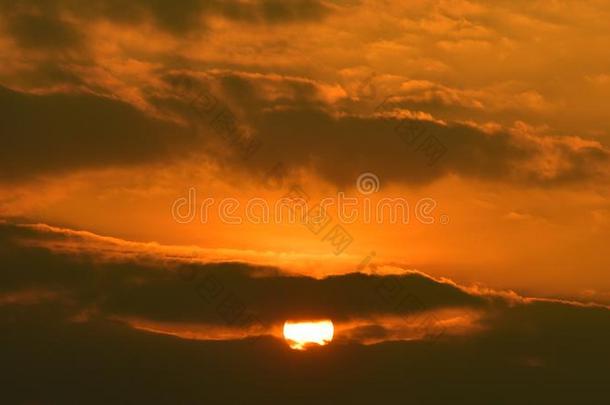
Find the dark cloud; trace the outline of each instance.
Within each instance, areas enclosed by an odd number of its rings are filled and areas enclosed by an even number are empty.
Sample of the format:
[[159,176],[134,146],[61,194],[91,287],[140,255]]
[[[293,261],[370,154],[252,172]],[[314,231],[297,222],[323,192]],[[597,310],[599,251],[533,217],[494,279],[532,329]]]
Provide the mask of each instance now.
[[132,25],[144,22],[151,21],[161,30],[177,35],[182,35],[192,32],[204,33],[207,29],[205,18],[210,17],[221,17],[246,23],[263,24],[275,24],[314,21],[321,20],[333,10],[325,2],[317,0],[260,0],[252,1],[184,0],[177,2],[170,0],[138,0],[127,2],[116,0],[93,0],[87,3],[71,0],[62,0],[41,2],[32,0],[17,0],[13,1],[0,1],[0,8],[4,13],[5,20],[11,28],[11,32],[21,46],[59,48],[75,45],[80,34],[69,24],[56,17],[62,13],[69,13],[84,23],[103,19],[120,24]]
[[48,62],[34,65],[31,70],[21,72],[18,81],[28,87],[41,88],[65,85],[72,87],[83,86],[86,84],[84,80],[80,78],[77,74],[73,72],[68,68],[59,63],[54,63]]
[[294,0],[290,1],[272,0],[263,0],[258,2],[256,11],[250,13],[253,15],[257,15],[260,20],[270,23],[281,23],[301,21],[316,21],[322,19],[332,10],[321,1],[313,0]]
[[[238,158],[232,162],[248,171],[255,171],[261,177],[279,163],[289,171],[305,168],[314,170],[325,179],[342,186],[351,185],[361,172],[373,172],[386,182],[424,184],[450,174],[476,178],[529,184],[548,185],[601,178],[607,175],[610,153],[601,145],[572,138],[547,136],[504,130],[488,133],[474,127],[461,124],[447,124],[410,117],[400,118],[381,108],[364,114],[352,114],[336,111],[333,104],[324,101],[330,91],[321,84],[296,78],[223,72],[209,77],[210,85],[218,89],[216,95],[232,109],[234,125],[249,126],[262,146],[253,157],[245,161],[239,153],[232,153]],[[203,113],[198,117],[191,114],[188,119],[193,121],[210,114]],[[269,89],[274,89],[273,97],[269,97]]]
[[0,86],[0,99],[1,113],[0,128],[2,147],[0,153],[0,180],[9,181],[33,175],[81,168],[100,167],[117,164],[128,164],[155,161],[166,158],[180,151],[184,151],[198,141],[192,132],[176,124],[151,117],[126,103],[112,99],[85,94],[60,94],[38,95],[21,93]]
[[558,348],[558,342],[568,343],[554,330],[514,341],[510,335],[431,343],[421,342],[398,342],[367,346],[352,344],[335,344],[305,353],[290,351],[283,343],[269,337],[234,341],[191,341],[134,331],[110,322],[65,323],[41,308],[39,317],[16,316],[14,321],[7,321],[12,315],[0,309],[0,322],[7,327],[0,337],[0,352],[3,357],[4,400],[8,403],[102,403],[117,402],[237,404],[242,403],[340,404],[401,403],[436,404],[453,403],[456,397],[473,404],[532,402],[542,404],[603,403],[606,396],[608,348],[599,337],[585,345],[575,345],[564,351],[553,352],[549,347]]
[[[208,303],[179,297],[167,268],[146,267],[130,261],[111,264],[81,255],[60,255],[44,249],[28,247],[22,243],[36,239],[54,240],[65,236],[4,224],[0,229],[0,250],[3,293],[28,284],[62,289],[71,299],[23,304],[11,303],[0,305],[0,353],[2,357],[3,401],[10,403],[83,403],[133,402],[166,403],[383,403],[387,402],[448,403],[460,397],[474,404],[495,402],[518,403],[526,399],[536,403],[602,403],[607,392],[610,327],[610,312],[605,308],[546,301],[513,301],[500,304],[501,298],[473,296],[451,286],[420,277],[404,279],[431,302],[473,305],[484,311],[481,331],[460,336],[448,336],[435,340],[391,341],[362,346],[357,338],[383,338],[389,332],[380,325],[371,324],[349,331],[353,340],[338,339],[330,345],[302,353],[289,350],[283,342],[267,336],[237,340],[197,341],[139,331],[106,318],[114,312],[136,312],[145,316],[183,321],[191,319],[193,305],[200,314]],[[222,277],[223,284],[247,295],[250,303],[263,301],[299,310],[298,304],[306,295],[312,308],[322,304],[328,309],[342,301],[327,296],[324,289],[332,289],[336,295],[362,294],[355,286],[355,275],[319,280],[273,276],[241,283],[253,271],[249,266],[224,264],[215,266],[194,265],[185,269]],[[264,296],[266,282],[272,283],[275,291],[285,287],[280,303]],[[74,316],[85,304],[98,304],[98,312],[79,320]],[[182,296],[196,295],[182,279]],[[258,309],[278,314],[283,310],[259,305]],[[357,302],[350,310],[360,311]]]
[[[84,94],[58,94],[36,95],[0,89],[0,105],[4,106],[0,129],[5,135],[1,166],[3,180],[69,169],[120,165],[184,157],[186,151],[214,156],[225,167],[253,173],[260,179],[280,163],[286,170],[285,174],[305,168],[340,186],[350,186],[361,172],[374,172],[385,182],[424,184],[451,174],[475,178],[528,184],[549,185],[598,179],[607,176],[609,153],[602,145],[573,138],[545,136],[503,130],[491,134],[470,126],[370,113],[365,115],[339,113],[325,100],[329,89],[318,83],[303,79],[272,76],[224,73],[209,75],[207,81],[184,74],[161,72],[166,88],[144,88],[143,92],[150,104],[165,116],[173,116],[186,125],[157,119],[121,101]],[[77,83],[79,79],[60,67],[47,66],[40,74]],[[225,110],[225,121],[213,119]],[[274,89],[274,98],[269,98],[269,89]],[[246,160],[242,148],[250,154]],[[257,147],[243,148],[244,144]]]
[[[2,224],[0,235],[3,245],[0,253],[5,267],[0,276],[0,291],[8,292],[32,289],[58,290],[68,295],[75,303],[77,312],[89,307],[94,307],[108,315],[136,317],[159,321],[176,321],[215,324],[224,324],[227,320],[217,308],[225,297],[232,300],[265,324],[276,324],[290,318],[316,318],[329,316],[337,320],[346,320],[383,315],[401,315],[444,308],[481,307],[489,302],[485,299],[470,295],[452,285],[438,282],[419,274],[411,274],[400,276],[375,276],[356,274],[328,277],[320,280],[309,277],[283,274],[277,269],[253,266],[244,263],[190,264],[177,263],[168,266],[158,259],[152,262],[128,260],[105,262],[97,260],[95,255],[81,254],[74,256],[55,253],[44,248],[22,246],[23,241],[56,241],[67,237],[53,232],[47,233]],[[78,238],[68,236],[67,240],[79,243]]]
[[41,48],[53,50],[73,47],[81,43],[81,34],[69,24],[61,21],[54,17],[46,15],[36,15],[18,14],[7,19],[9,30],[19,46],[26,48]]
[[[185,127],[151,117],[123,102],[80,93],[35,95],[0,89],[0,105],[3,109],[0,127],[5,142],[0,153],[0,181],[87,167],[102,167],[152,161],[179,156],[184,153],[185,145],[193,152],[208,153],[228,168],[232,167],[262,177],[280,162],[289,172],[307,168],[339,186],[351,185],[361,172],[374,172],[385,182],[425,184],[448,175],[540,185],[550,185],[608,178],[609,151],[599,144],[569,138],[516,133],[505,129],[490,135],[477,128],[460,124],[444,124],[407,115],[389,115],[389,109],[410,107],[435,111],[442,103],[457,103],[459,114],[481,110],[470,94],[429,82],[423,88],[434,97],[421,100],[401,93],[376,115],[373,110],[355,112],[340,86],[297,77],[229,71],[199,72],[193,76],[193,89],[198,90],[202,76],[207,77],[213,95],[235,115],[240,131],[250,133],[261,146],[251,160],[244,161],[241,151],[218,151],[223,136],[210,127],[210,116],[197,111],[191,100],[171,91],[173,73],[165,66],[156,71],[170,89],[158,88],[155,80],[137,90],[162,114],[173,114],[191,123],[214,148],[204,148]],[[205,32],[205,17],[218,16],[246,23],[269,24],[318,20],[346,4],[311,0],[210,1],[190,0],[178,3],[163,0],[133,1],[101,0],[85,3],[67,0],[41,2],[19,0],[0,2],[6,29],[21,49],[47,50],[46,57],[26,58],[30,64],[18,74],[3,72],[14,87],[44,89],[60,86],[103,94],[116,94],[92,77],[97,63],[87,48],[82,30],[91,21],[104,18],[124,25],[152,21],[162,29],[183,37],[187,32]],[[158,54],[161,64],[170,63]],[[62,52],[78,48],[81,52]]]

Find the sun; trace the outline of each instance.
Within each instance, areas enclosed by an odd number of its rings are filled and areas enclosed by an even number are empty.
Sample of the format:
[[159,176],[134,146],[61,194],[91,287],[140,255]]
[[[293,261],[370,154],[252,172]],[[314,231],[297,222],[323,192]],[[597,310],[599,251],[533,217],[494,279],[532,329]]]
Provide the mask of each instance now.
[[299,322],[285,321],[283,329],[283,334],[285,339],[291,348],[297,350],[304,350],[308,345],[315,344],[323,346],[333,340],[334,328],[332,321],[328,320],[321,320],[319,321],[313,321]]

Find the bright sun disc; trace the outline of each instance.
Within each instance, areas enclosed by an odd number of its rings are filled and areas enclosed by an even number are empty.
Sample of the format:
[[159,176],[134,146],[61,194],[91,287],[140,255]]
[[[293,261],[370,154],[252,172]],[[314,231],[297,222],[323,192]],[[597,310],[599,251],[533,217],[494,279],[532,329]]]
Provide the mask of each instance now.
[[328,320],[321,320],[323,321],[303,322],[295,322],[287,321],[284,323],[283,332],[284,338],[292,349],[300,350],[304,350],[308,344],[326,345],[328,343],[333,340],[334,328],[332,321]]

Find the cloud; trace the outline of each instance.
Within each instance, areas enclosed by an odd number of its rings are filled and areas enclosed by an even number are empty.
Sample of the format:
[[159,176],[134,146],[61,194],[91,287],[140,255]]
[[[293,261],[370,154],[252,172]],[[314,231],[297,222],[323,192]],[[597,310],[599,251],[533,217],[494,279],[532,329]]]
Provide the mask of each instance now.
[[319,21],[332,12],[333,8],[323,1],[315,0],[293,0],[289,1],[269,0],[242,1],[236,0],[223,1],[185,0],[179,3],[163,0],[136,0],[126,4],[116,0],[93,0],[86,5],[70,0],[42,3],[26,0],[0,2],[0,8],[4,12],[6,20],[10,22],[11,33],[22,46],[35,46],[68,47],[75,44],[75,39],[78,35],[70,24],[57,17],[61,15],[70,15],[82,24],[99,20],[105,20],[117,24],[133,25],[151,22],[159,29],[177,36],[195,32],[205,33],[207,29],[206,18],[219,17],[244,23],[263,24],[278,24],[313,21]]
[[[431,11],[419,3],[407,20],[400,22],[400,13],[388,19],[386,30],[370,33],[371,38],[350,37],[364,56],[381,46],[396,52],[395,62],[429,59],[448,66],[449,78],[385,66],[373,79],[379,100],[372,105],[349,91],[352,83],[341,83],[341,72],[369,71],[375,67],[344,53],[325,70],[313,69],[300,55],[321,52],[315,41],[327,37],[323,20],[330,15],[343,25],[339,11],[364,12],[371,5],[365,2],[339,2],[300,0],[286,2],[273,0],[213,2],[191,0],[177,4],[159,0],[124,3],[111,0],[97,0],[84,5],[68,0],[46,3],[23,1],[1,2],[8,38],[14,42],[6,50],[9,63],[0,72],[4,83],[23,92],[0,89],[2,105],[9,105],[1,130],[9,134],[0,165],[3,181],[37,175],[180,158],[185,150],[218,158],[221,166],[254,173],[259,179],[280,161],[292,172],[311,171],[335,185],[351,185],[360,173],[371,170],[388,182],[422,185],[450,175],[486,180],[550,186],[607,178],[608,151],[601,140],[588,140],[585,136],[558,136],[567,132],[549,129],[544,134],[521,128],[514,118],[545,120],[549,114],[556,114],[566,106],[537,85],[500,75],[482,84],[466,74],[462,80],[451,79],[464,68],[444,54],[429,54],[438,41],[498,41],[510,51],[511,42],[503,37],[504,25],[492,30],[485,16],[497,18],[497,10],[475,2],[443,2]],[[240,132],[264,145],[246,165],[242,155],[233,160],[230,149],[209,125],[210,115],[202,123],[190,101],[172,90],[172,78],[190,77],[194,86],[209,86],[209,91],[236,116]],[[249,26],[243,32],[259,24],[274,25],[270,32],[257,31],[252,37],[230,36],[225,42],[220,35],[240,24]],[[297,28],[286,27],[286,23],[311,22],[313,42],[305,42]],[[411,43],[391,31],[404,23],[418,40]],[[173,120],[199,129],[204,142],[200,142]],[[437,164],[431,164],[431,145],[444,152]],[[404,11],[404,6],[387,5],[381,16]],[[479,129],[494,124],[500,128],[492,133]],[[350,156],[350,161],[337,164],[337,156]],[[386,97],[382,113],[374,107]],[[205,40],[191,33],[201,34],[211,32]],[[557,19],[548,11],[543,19]],[[335,50],[345,44],[332,42]]]
[[[30,291],[56,292],[71,302],[76,312],[93,308],[104,316],[143,319],[159,322],[179,322],[223,325],[229,323],[221,308],[228,313],[247,312],[265,325],[278,324],[287,319],[301,318],[312,319],[327,317],[344,322],[360,319],[408,316],[417,313],[455,309],[492,312],[530,302],[512,295],[496,293],[492,291],[463,288],[448,280],[438,280],[416,272],[387,275],[370,275],[355,273],[329,276],[319,279],[294,274],[274,267],[249,264],[245,262],[202,262],[186,260],[169,249],[164,252],[155,245],[123,241],[80,231],[64,230],[41,225],[29,226],[6,224],[0,225],[0,237],[4,246],[0,253],[6,266],[0,275],[2,279],[1,290],[7,296],[18,296]],[[60,244],[67,241],[77,247],[68,251]],[[225,300],[233,302],[233,306],[222,307]],[[122,255],[116,252],[121,249],[126,252]]]
[[10,33],[17,42],[19,46],[26,48],[40,48],[54,50],[76,46],[81,43],[82,36],[69,24],[47,15],[28,15],[27,14],[13,16],[8,19]]
[[[53,232],[50,228],[14,226],[5,221],[0,227],[1,288],[0,321],[5,331],[0,337],[4,364],[21,365],[8,375],[4,399],[12,402],[35,401],[79,402],[90,397],[91,390],[100,390],[94,401],[106,402],[115,396],[155,402],[166,389],[172,391],[171,401],[195,402],[203,398],[218,403],[236,403],[247,397],[250,402],[291,399],[279,386],[291,393],[303,390],[300,400],[325,398],[340,402],[353,395],[364,401],[394,401],[408,391],[409,397],[434,403],[444,402],[456,395],[471,398],[470,403],[488,403],[489,396],[501,396],[513,402],[526,396],[540,403],[577,400],[593,403],[605,392],[610,312],[606,307],[549,300],[516,299],[487,292],[473,293],[454,284],[419,275],[383,277],[382,282],[401,280],[432,306],[469,307],[480,314],[471,320],[479,326],[462,334],[445,333],[436,340],[403,338],[396,341],[397,328],[408,329],[403,312],[396,323],[385,323],[373,316],[366,322],[344,323],[339,319],[336,339],[331,345],[303,353],[295,353],[275,337],[240,334],[213,318],[218,308],[217,301],[207,301],[188,287],[198,284],[171,274],[177,270],[211,275],[238,294],[268,322],[281,322],[283,316],[316,316],[321,310],[333,316],[348,315],[355,319],[367,319],[366,290],[373,278],[360,275],[337,276],[319,280],[263,272],[254,277],[248,264],[192,265],[184,267],[160,258],[156,265],[131,260],[109,262],[90,254],[68,254],[29,245],[27,240],[37,239],[51,242],[66,238],[66,232]],[[372,309],[389,314],[393,309],[372,305]],[[313,377],[323,378],[324,384],[309,384]],[[450,318],[443,318],[451,331]],[[37,389],[27,389],[33,380]],[[218,388],[229,385],[240,390]]]
[[[320,279],[286,273],[279,269],[235,262],[213,263],[188,263],[182,258],[152,251],[120,256],[116,253],[109,259],[106,253],[108,247],[117,247],[115,240],[88,234],[60,231],[46,227],[2,225],[0,237],[6,247],[1,252],[6,265],[2,275],[2,290],[7,293],[38,289],[49,291],[59,287],[62,294],[72,299],[79,311],[92,307],[109,316],[132,317],[166,322],[177,321],[196,323],[221,324],[227,322],[219,313],[218,307],[226,297],[267,325],[276,324],[290,318],[314,318],[330,316],[334,319],[347,321],[354,318],[408,314],[445,308],[480,307],[486,303],[483,298],[470,295],[454,285],[438,281],[416,273],[382,276],[351,274],[332,276]],[[98,238],[95,250],[55,250],[58,242],[69,240],[74,244],[87,243],[82,238]],[[133,252],[135,243],[123,242],[122,249]]]
[[[245,161],[237,154],[237,164],[259,170],[259,177],[279,163],[296,172],[300,169],[315,171],[324,179],[341,186],[351,185],[361,172],[373,172],[386,181],[410,184],[428,183],[443,176],[454,174],[459,176],[518,183],[548,185],[602,178],[608,174],[609,152],[602,144],[577,137],[564,137],[537,133],[525,124],[490,132],[474,126],[436,120],[399,108],[390,100],[367,114],[348,113],[337,108],[345,94],[337,93],[337,99],[324,99],[330,88],[315,82],[286,77],[241,74],[226,71],[212,73],[207,79],[215,86],[218,96],[234,109],[236,123],[247,126],[263,146],[252,158]],[[299,85],[299,91],[286,91]]]
[[[491,131],[479,126],[453,122],[447,123],[428,115],[406,110],[390,98],[376,110],[365,114],[341,110],[348,95],[341,87],[299,77],[220,71],[211,71],[198,75],[170,72],[161,74],[158,84],[143,91],[145,105],[137,108],[127,102],[78,92],[38,94],[24,93],[0,88],[0,101],[6,106],[1,131],[6,133],[0,166],[4,181],[53,172],[136,164],[183,158],[192,153],[208,156],[222,167],[252,173],[260,181],[279,163],[286,169],[286,177],[305,169],[338,186],[351,186],[361,172],[373,172],[388,183],[425,184],[449,175],[503,182],[549,186],[607,178],[609,152],[601,143],[574,136],[570,137],[537,132],[535,128],[519,122],[512,128],[497,128]],[[340,156],[349,156],[350,160],[338,162]],[[183,80],[189,82],[185,90]]]
[[162,160],[199,142],[193,133],[177,124],[152,117],[121,101],[87,94],[63,94],[59,93],[38,95],[23,93],[0,87],[0,104],[4,105],[0,127],[3,145],[0,155],[0,181],[12,181],[30,176],[86,168],[105,167],[109,165],[132,164]]

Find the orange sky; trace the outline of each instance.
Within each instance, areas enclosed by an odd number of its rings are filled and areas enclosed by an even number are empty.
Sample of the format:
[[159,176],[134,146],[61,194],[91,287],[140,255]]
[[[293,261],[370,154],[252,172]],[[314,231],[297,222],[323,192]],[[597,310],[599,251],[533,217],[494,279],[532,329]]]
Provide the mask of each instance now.
[[[102,7],[89,12],[68,2],[51,11],[42,11],[27,1],[7,11],[0,32],[0,85],[7,118],[1,126],[11,145],[0,153],[0,215],[142,242],[200,247],[238,258],[264,257],[266,263],[317,276],[352,271],[374,250],[372,265],[387,269],[406,268],[457,280],[544,295],[603,297],[610,293],[609,260],[603,251],[610,234],[609,156],[610,126],[606,118],[610,88],[610,61],[607,56],[609,6],[602,1],[497,1],[421,1],[401,2],[313,1],[302,9],[281,8],[272,12],[246,1],[240,14],[220,5],[168,14],[165,9],[131,6],[122,18]],[[345,226],[355,241],[338,257],[328,244],[299,224],[227,224],[212,216],[208,222],[176,223],[171,214],[172,203],[194,187],[199,198],[277,201],[289,184],[300,184],[315,201],[343,193],[362,199],[355,185],[359,174],[373,172],[381,183],[375,199],[404,197],[412,208],[422,197],[436,200],[436,224],[353,223]],[[446,146],[446,154],[433,167],[397,136],[395,126],[401,122],[418,122]],[[262,146],[249,160],[211,124],[213,117],[200,94],[208,95],[233,114],[240,139],[260,140]],[[262,179],[280,161],[286,168],[284,186],[271,191]]]

